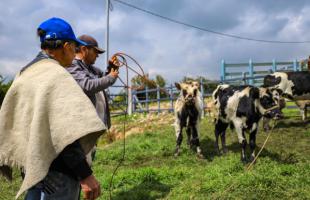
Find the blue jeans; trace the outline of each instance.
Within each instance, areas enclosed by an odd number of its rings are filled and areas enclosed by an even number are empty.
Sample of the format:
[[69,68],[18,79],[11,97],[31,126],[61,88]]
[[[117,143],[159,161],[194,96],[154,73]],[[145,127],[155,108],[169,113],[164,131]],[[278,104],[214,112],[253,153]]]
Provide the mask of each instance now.
[[79,198],[80,190],[80,186],[79,182],[64,174],[54,171],[50,171],[46,177],[40,182],[30,189],[29,189],[25,198],[25,200],[78,200]]

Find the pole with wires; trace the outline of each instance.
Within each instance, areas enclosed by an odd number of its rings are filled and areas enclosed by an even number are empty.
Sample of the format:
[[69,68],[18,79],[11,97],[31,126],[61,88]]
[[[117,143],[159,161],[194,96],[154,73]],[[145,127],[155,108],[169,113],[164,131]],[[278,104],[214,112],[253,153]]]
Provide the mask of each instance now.
[[110,0],[106,0],[106,25],[105,40],[105,51],[106,49],[105,56],[105,67],[109,66],[108,65],[109,57],[109,18],[110,4]]

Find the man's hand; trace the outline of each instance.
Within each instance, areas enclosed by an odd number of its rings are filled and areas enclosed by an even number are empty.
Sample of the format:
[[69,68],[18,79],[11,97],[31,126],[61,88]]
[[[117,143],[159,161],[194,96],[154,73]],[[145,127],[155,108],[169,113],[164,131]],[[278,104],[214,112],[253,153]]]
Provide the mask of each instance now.
[[100,189],[100,185],[98,181],[97,181],[93,175],[91,175],[86,178],[80,181],[81,188],[84,194],[84,196],[83,198],[87,200],[94,200],[99,197],[101,193]]
[[111,70],[109,74],[107,75],[110,75],[114,77],[114,78],[118,78],[119,71],[118,70],[118,69],[111,68]]

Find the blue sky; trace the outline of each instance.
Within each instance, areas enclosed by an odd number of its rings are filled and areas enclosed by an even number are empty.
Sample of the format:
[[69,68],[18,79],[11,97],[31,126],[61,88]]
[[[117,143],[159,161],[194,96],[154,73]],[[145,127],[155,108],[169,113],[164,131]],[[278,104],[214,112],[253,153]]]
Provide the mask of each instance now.
[[[250,58],[255,62],[267,62],[273,59],[281,61],[301,60],[307,58],[310,54],[310,44],[278,44],[262,43],[225,37],[198,30],[164,20],[131,8],[112,0],[113,8],[110,14],[110,54],[116,52],[125,52],[137,59],[144,69],[152,77],[159,73],[170,83],[181,80],[185,76],[202,76],[212,79],[219,79],[221,58],[229,62],[247,62]],[[268,40],[295,41],[310,41],[310,1],[302,0],[250,0],[126,0],[122,0],[139,7],[176,20],[215,31],[247,37]],[[51,1],[45,0],[12,0],[0,2],[0,73],[10,79],[39,52],[39,41],[36,35],[36,28],[43,21],[54,16],[63,18],[72,25],[76,35],[87,34],[93,35],[98,41],[100,46],[104,47],[105,27],[105,0],[55,0]],[[97,63],[98,68],[104,69],[104,56],[98,58]]]

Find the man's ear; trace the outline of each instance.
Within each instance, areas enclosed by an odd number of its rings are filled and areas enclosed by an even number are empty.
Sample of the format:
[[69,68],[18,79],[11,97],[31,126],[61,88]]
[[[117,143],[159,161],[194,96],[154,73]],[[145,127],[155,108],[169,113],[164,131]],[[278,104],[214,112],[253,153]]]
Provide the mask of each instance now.
[[181,85],[179,83],[175,82],[175,85],[178,90],[181,90]]

